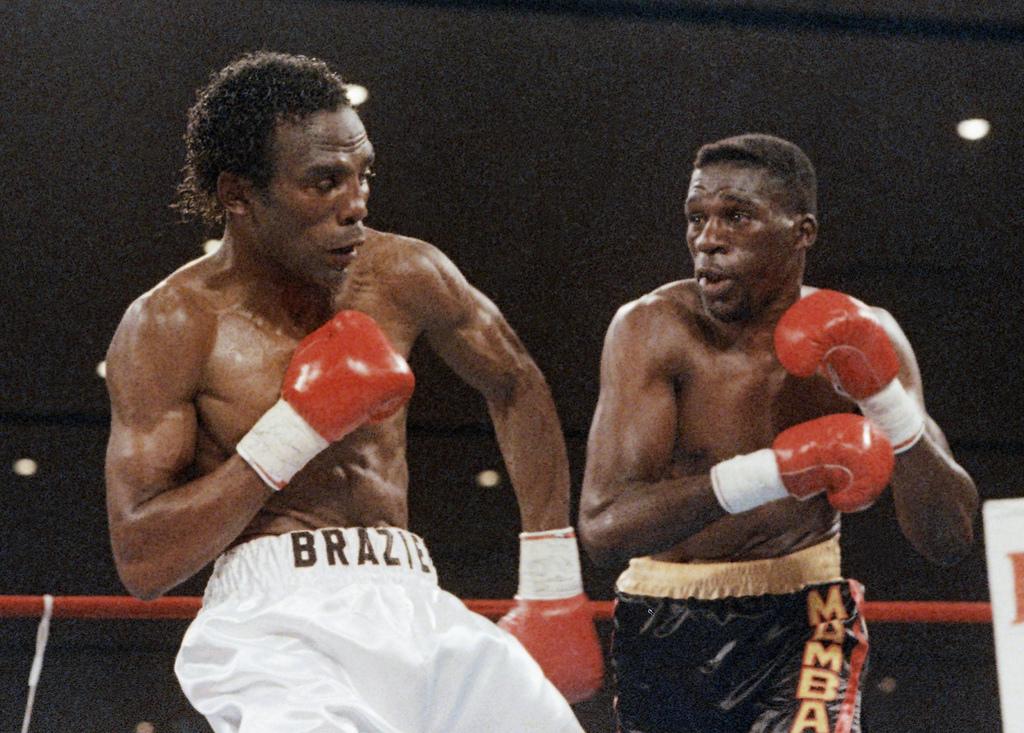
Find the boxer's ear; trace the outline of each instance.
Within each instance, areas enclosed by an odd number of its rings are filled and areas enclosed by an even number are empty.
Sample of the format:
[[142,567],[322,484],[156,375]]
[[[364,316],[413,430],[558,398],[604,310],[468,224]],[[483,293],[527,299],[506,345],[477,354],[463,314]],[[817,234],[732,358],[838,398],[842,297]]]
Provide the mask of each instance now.
[[238,215],[244,215],[248,213],[254,189],[252,182],[246,178],[223,170],[218,176],[217,183],[217,196],[226,212]]
[[797,247],[804,250],[808,249],[815,243],[818,230],[818,223],[815,216],[808,213],[799,216],[794,225],[797,231]]

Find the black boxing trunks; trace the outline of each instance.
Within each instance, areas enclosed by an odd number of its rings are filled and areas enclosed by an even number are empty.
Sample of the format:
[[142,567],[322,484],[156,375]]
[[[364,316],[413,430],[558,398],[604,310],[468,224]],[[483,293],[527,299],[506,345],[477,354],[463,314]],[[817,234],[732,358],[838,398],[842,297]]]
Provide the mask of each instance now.
[[634,559],[618,581],[611,663],[617,686],[615,709],[620,733],[860,733],[860,682],[866,670],[868,638],[861,611],[863,588],[855,581],[842,579],[839,574],[838,537],[782,558],[754,562],[703,564],[664,563],[647,558]]

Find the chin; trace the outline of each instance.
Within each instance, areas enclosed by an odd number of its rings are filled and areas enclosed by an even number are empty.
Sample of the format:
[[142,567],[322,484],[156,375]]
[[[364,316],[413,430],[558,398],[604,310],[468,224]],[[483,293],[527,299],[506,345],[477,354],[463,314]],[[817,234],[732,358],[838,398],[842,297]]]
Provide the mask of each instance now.
[[744,320],[748,314],[748,309],[742,305],[728,302],[714,300],[710,301],[702,295],[701,298],[704,309],[706,313],[716,320],[723,323],[732,323]]
[[311,279],[317,284],[323,287],[330,289],[340,285],[346,278],[350,269],[346,266],[341,268],[317,272]]
[[745,314],[733,311],[710,311],[712,316],[721,323],[731,324],[745,320]]

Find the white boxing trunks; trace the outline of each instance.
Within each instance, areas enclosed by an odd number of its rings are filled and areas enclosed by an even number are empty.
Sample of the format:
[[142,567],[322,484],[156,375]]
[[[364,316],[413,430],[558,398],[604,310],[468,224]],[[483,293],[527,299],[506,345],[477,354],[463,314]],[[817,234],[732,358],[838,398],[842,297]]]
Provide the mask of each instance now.
[[519,642],[487,619],[468,610],[458,598],[438,587],[436,573],[421,537],[397,528],[329,528],[254,539],[226,552],[216,562],[200,611],[186,633],[174,667],[184,693],[217,733],[475,733],[583,732],[571,709]]

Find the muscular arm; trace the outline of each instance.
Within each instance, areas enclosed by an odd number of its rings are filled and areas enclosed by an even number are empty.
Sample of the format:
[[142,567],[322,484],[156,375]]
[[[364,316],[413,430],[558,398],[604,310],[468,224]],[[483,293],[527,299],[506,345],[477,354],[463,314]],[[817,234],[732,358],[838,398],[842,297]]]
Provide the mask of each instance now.
[[184,481],[196,458],[197,418],[193,400],[199,386],[203,364],[211,346],[213,327],[207,314],[179,295],[163,292],[144,297],[130,308],[113,339],[107,358],[108,382],[112,407],[111,433],[106,458],[107,507],[113,554],[121,580],[132,594],[145,599],[155,598],[196,573],[222,551],[241,531],[271,494],[268,488],[237,454],[204,477]]
[[530,532],[569,526],[569,469],[564,437],[549,388],[541,372],[496,306],[468,283],[450,261],[439,252],[431,250],[426,303],[426,335],[431,346],[453,371],[485,397],[497,438],[519,504],[523,530]]
[[668,359],[658,351],[678,341],[662,331],[649,306],[621,308],[609,328],[602,357],[600,394],[590,432],[580,508],[580,538],[590,557],[600,564],[608,564],[666,549],[725,515],[714,496],[708,474],[674,475],[671,471],[672,453],[678,430],[674,377],[667,367]]
[[[940,564],[953,564],[969,550],[973,540],[973,523],[978,507],[978,492],[971,478],[954,458],[942,430],[925,412],[926,431],[920,441],[909,450],[898,455],[890,484],[893,494],[896,514],[901,530],[918,552],[930,560]],[[912,347],[899,325],[887,312],[875,308],[900,357],[901,368],[898,378],[924,411],[924,400],[920,373]]]

